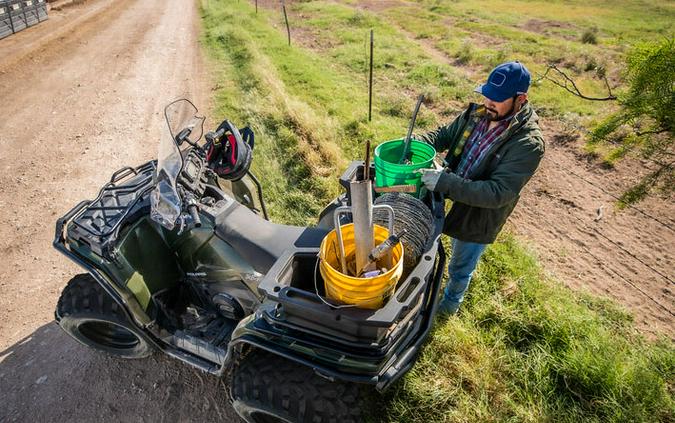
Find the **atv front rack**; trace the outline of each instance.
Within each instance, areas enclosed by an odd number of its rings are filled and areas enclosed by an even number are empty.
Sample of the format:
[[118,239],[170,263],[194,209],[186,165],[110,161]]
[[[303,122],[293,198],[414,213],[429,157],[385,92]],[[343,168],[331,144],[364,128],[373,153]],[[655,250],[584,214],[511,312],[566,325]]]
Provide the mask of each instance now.
[[146,199],[148,194],[154,185],[153,180],[156,164],[153,160],[135,168],[124,167],[113,174],[110,180],[100,191],[97,197],[93,201],[81,203],[70,213],[71,217],[67,229],[69,239],[88,245],[95,254],[105,257],[110,253],[108,246],[113,243],[123,223],[137,207],[136,207],[142,199]]

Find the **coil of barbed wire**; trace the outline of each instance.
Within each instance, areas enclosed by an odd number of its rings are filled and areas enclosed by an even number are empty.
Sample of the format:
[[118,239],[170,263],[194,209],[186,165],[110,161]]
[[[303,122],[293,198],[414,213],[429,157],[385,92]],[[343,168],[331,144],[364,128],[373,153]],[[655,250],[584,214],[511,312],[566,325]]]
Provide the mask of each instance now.
[[[409,270],[415,266],[425,249],[426,245],[433,230],[433,217],[429,208],[420,200],[410,195],[403,193],[386,193],[377,198],[374,203],[377,204],[385,204],[391,206],[394,211],[394,232],[397,234],[401,233],[404,228],[408,232],[402,237],[402,241],[404,249],[404,269]],[[388,219],[388,215],[385,211],[375,209],[373,212],[373,223],[387,227]]]

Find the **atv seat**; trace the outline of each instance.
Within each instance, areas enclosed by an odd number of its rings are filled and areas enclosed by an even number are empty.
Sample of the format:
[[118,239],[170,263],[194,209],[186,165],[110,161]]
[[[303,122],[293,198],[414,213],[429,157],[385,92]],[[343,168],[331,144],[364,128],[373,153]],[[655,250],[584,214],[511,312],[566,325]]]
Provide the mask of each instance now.
[[329,230],[327,229],[301,227],[276,224],[264,219],[246,207],[238,203],[224,211],[216,217],[216,235],[228,243],[258,272],[266,274],[279,257],[289,248],[318,248]]

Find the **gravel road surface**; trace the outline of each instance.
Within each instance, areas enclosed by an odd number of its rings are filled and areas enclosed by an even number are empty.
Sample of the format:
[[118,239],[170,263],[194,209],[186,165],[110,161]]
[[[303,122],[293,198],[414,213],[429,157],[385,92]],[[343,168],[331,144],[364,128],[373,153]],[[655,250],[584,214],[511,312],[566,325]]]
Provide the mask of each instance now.
[[0,41],[0,205],[4,221],[0,231],[0,421],[51,422],[231,422],[240,421],[228,403],[225,382],[160,354],[144,360],[130,361],[111,358],[82,346],[66,335],[53,322],[53,312],[62,287],[79,269],[51,248],[55,220],[81,200],[93,198],[114,171],[125,165],[136,165],[156,156],[163,106],[177,97],[190,97],[207,115],[209,83],[199,47],[199,18],[196,2],[189,0],[92,0],[51,13],[48,21]]

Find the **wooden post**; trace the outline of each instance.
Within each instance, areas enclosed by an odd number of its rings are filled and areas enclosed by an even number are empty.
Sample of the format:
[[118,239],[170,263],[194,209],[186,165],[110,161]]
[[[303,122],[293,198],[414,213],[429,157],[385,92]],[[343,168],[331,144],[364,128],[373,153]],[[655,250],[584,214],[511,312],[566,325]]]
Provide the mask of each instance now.
[[372,116],[372,97],[373,75],[373,61],[374,39],[374,32],[371,28],[370,35],[370,60],[369,83],[369,104],[368,119],[370,123]]
[[255,9],[257,15],[258,12],[258,0],[255,0]]
[[285,20],[286,28],[287,28],[288,42],[289,47],[291,44],[291,37],[289,24],[284,0],[282,0],[282,8]]

